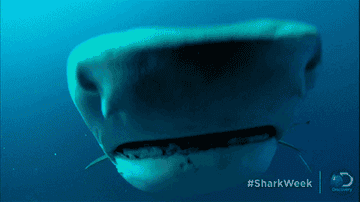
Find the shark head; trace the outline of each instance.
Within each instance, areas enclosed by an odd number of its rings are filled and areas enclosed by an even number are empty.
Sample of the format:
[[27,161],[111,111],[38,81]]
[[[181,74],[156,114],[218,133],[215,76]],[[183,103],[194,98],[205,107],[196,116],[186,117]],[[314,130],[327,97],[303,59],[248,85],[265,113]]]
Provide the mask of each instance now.
[[111,160],[120,175],[133,186],[141,190],[158,194],[168,193],[172,195],[187,196],[206,193],[235,186],[260,175],[267,170],[277,149],[278,142],[284,134],[293,124],[297,106],[314,86],[316,78],[315,70],[321,56],[321,43],[319,34],[315,27],[297,22],[268,19],[260,19],[241,23],[202,27],[157,27],[133,29],[124,32],[105,34],[88,40],[75,47],[68,58],[67,69],[68,85],[71,97],[86,124],[95,137],[105,154],[89,166],[105,159]]

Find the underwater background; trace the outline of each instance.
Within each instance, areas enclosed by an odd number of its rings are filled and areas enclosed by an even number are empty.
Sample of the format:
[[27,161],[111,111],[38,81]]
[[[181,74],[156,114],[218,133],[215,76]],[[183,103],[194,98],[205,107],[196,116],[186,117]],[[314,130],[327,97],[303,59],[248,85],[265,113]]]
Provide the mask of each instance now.
[[[113,164],[109,161],[99,164],[88,170],[84,169],[90,162],[103,154],[97,142],[86,126],[70,97],[67,86],[66,73],[66,64],[69,53],[75,46],[92,37],[111,32],[117,32],[141,26],[188,26],[233,23],[260,18],[270,18],[299,21],[315,25],[321,34],[323,54],[318,77],[315,87],[300,107],[297,122],[302,123],[311,120],[309,125],[303,124],[297,126],[284,136],[284,140],[301,149],[305,160],[312,169],[312,173],[308,172],[305,166],[294,150],[280,145],[269,169],[261,178],[265,180],[290,179],[312,181],[312,187],[304,188],[248,188],[245,183],[234,188],[186,199],[199,201],[220,200],[252,201],[273,200],[277,201],[294,200],[300,201],[359,200],[359,1],[352,0],[326,1],[311,0],[277,1],[138,1],[65,0],[61,1],[20,1],[2,0],[1,5],[1,201],[125,201],[154,200],[150,195],[134,188],[121,178]],[[349,175],[353,177],[352,192],[342,193],[334,192],[332,188],[351,183]],[[338,177],[340,172],[347,172],[347,176]]]

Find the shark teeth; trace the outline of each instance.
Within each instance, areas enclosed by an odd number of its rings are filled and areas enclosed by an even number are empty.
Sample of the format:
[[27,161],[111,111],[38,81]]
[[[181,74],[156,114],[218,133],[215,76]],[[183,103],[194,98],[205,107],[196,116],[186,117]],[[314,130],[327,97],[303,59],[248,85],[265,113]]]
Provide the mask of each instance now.
[[257,135],[244,138],[243,137],[233,138],[228,141],[228,145],[230,146],[235,145],[242,145],[248,143],[252,143],[261,141],[265,140],[269,138],[269,134],[264,134],[260,135]]
[[195,148],[189,148],[184,150],[182,149],[177,145],[172,143],[173,144],[169,144],[169,146],[165,148],[163,147],[143,147],[136,149],[130,149],[124,148],[122,153],[121,154],[129,159],[133,160],[135,159],[154,158],[174,155],[176,153],[184,155],[187,155],[195,152],[199,149]]
[[157,147],[141,147],[143,148],[133,149],[126,149],[128,148],[123,149],[123,155],[130,159],[139,159],[148,158],[156,156],[160,156],[163,155],[163,150]]
[[[160,158],[173,155],[175,154],[188,155],[196,152],[200,150],[197,148],[192,148],[182,149],[177,145],[173,143],[171,143],[166,147],[150,146],[146,146],[134,149],[124,148],[121,152],[117,152],[117,154],[122,155],[127,158],[131,160],[139,159],[152,158]],[[256,135],[248,137],[238,137],[230,139],[227,144],[229,148],[229,146],[243,145],[245,144],[259,142],[263,141],[269,138],[269,134],[263,134],[261,135]]]

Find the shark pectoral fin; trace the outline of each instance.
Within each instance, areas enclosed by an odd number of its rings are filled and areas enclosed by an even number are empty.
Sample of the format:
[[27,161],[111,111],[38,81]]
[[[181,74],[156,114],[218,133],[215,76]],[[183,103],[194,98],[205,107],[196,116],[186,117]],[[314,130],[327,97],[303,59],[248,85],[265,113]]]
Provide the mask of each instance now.
[[288,143],[283,141],[284,140],[278,140],[279,144],[281,144],[288,147],[293,149],[297,151],[298,153],[299,158],[300,158],[305,165],[309,171],[311,174],[312,172],[312,171],[306,162],[303,158],[301,154],[302,153],[301,150],[292,145]]
[[107,157],[109,156],[106,155],[102,156],[98,158],[89,164],[85,169],[87,169],[92,166],[98,163],[107,159],[109,158]]

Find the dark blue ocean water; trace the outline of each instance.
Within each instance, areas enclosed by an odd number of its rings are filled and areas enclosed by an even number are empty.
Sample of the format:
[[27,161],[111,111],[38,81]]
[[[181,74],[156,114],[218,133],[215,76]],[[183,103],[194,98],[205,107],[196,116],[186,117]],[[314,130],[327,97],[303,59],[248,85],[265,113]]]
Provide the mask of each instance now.
[[[271,200],[275,201],[294,200],[300,201],[309,200],[323,201],[336,200],[359,200],[359,5],[359,1],[311,1],[307,0],[287,1],[102,1],[36,1],[17,1],[3,0],[1,4],[1,201],[118,201],[153,200],[150,196],[134,188],[121,178],[110,161],[103,163],[88,170],[84,170],[85,166],[103,153],[73,104],[68,91],[66,77],[66,61],[71,50],[77,45],[85,40],[101,34],[120,31],[141,26],[187,26],[229,23],[258,18],[271,18],[295,20],[315,25],[321,33],[323,49],[323,61],[316,86],[307,99],[301,106],[298,122],[311,121],[310,125],[300,125],[286,135],[283,139],[304,151],[303,157],[312,169],[312,173],[307,172],[306,168],[293,150],[283,147],[279,147],[272,163],[263,178],[267,180],[287,179],[308,180],[312,181],[312,188],[247,188],[245,184],[235,188],[192,198],[199,201],[220,200]],[[332,192],[331,177],[333,173],[346,171],[354,178],[352,194],[340,195]]]

